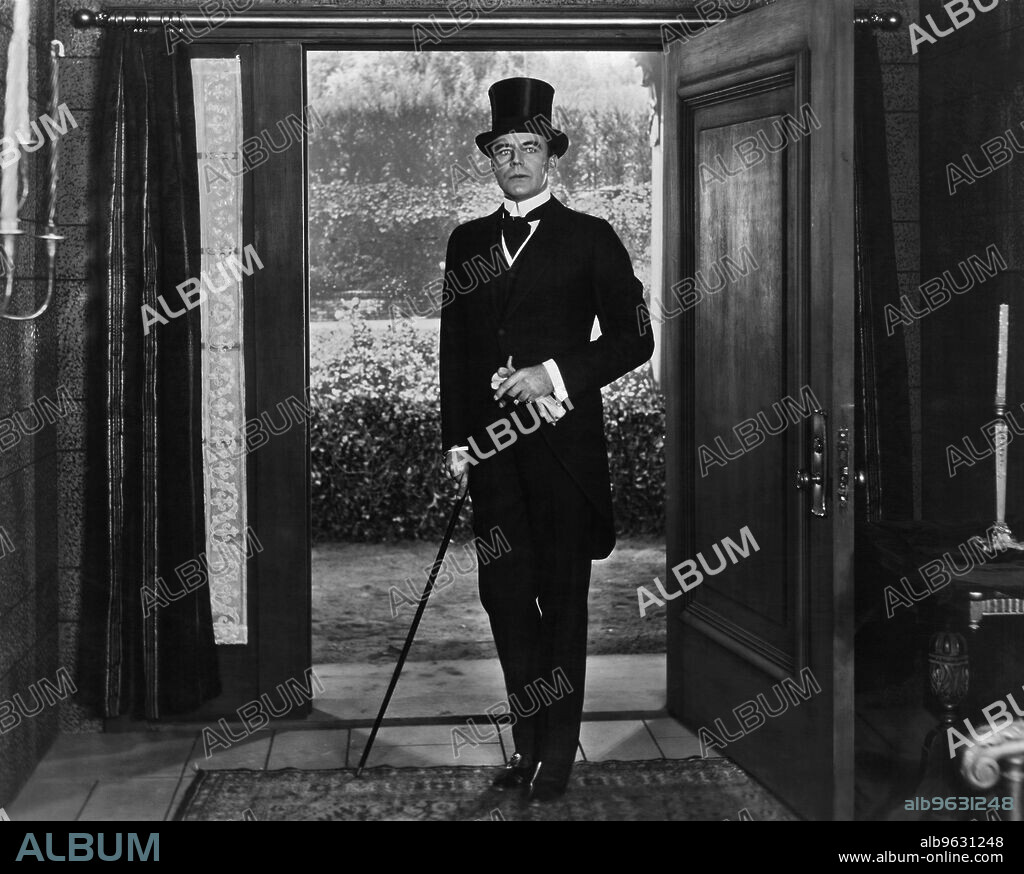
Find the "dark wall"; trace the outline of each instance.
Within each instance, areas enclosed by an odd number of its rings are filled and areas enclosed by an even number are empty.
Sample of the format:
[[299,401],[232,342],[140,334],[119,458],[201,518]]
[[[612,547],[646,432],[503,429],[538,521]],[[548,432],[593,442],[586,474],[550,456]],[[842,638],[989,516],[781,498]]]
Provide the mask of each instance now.
[[[1007,402],[1024,427],[1024,299],[1022,236],[1024,227],[1024,155],[1015,155],[1012,161],[970,184],[959,184],[951,195],[946,170],[951,162],[965,169],[964,155],[968,155],[973,167],[983,173],[990,165],[981,145],[1012,128],[1024,147],[1024,10],[1020,3],[1002,2],[992,11],[978,16],[947,37],[920,46],[921,170],[921,273],[923,282],[948,270],[964,285],[959,264],[972,255],[983,256],[994,243],[1010,269],[964,293],[920,319],[922,342],[923,400],[924,516],[935,519],[994,518],[994,466],[991,458],[958,468],[955,477],[948,474],[947,447],[969,436],[976,447],[988,451],[980,429],[992,419],[996,376],[997,311],[1001,302],[1010,304],[1010,347]],[[1024,438],[1009,447],[1007,516],[1024,521]],[[921,0],[921,22],[926,14],[945,29],[950,21],[938,0]]]
[[[36,706],[31,688],[43,678],[55,683],[60,665],[58,634],[58,511],[59,443],[65,433],[65,425],[76,418],[66,392],[59,392],[57,358],[62,314],[60,306],[55,306],[36,320],[23,323],[0,318],[0,480],[0,682],[0,702],[10,702],[16,694],[31,712]],[[0,806],[12,799],[58,732],[58,707],[46,707],[38,716],[16,720],[7,706],[0,721]],[[43,212],[45,148],[19,158],[29,162],[32,193],[21,213],[26,236],[20,239],[15,266],[16,289],[10,312],[30,312],[41,302],[45,293],[45,257],[33,245],[31,234],[42,232],[38,222]],[[53,9],[50,2],[31,3],[29,113],[32,120],[46,112],[48,99],[49,41],[52,37]],[[12,5],[4,3],[0,8],[0,95],[5,85],[7,49],[11,37]],[[63,405],[68,417],[59,420],[55,414],[38,416],[41,397]]]

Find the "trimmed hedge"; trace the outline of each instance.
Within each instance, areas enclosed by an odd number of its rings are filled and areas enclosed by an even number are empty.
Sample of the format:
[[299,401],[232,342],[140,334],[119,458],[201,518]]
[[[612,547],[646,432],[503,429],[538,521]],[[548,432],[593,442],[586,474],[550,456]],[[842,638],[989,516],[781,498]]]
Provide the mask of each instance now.
[[[330,320],[345,302],[357,298],[376,301],[375,318],[389,317],[392,305],[413,301],[416,312],[436,314],[430,292],[442,274],[446,243],[452,230],[462,222],[491,213],[500,201],[500,191],[492,180],[462,184],[454,194],[432,186],[395,181],[355,184],[339,178],[323,182],[309,182],[310,302],[312,317]],[[570,207],[609,220],[629,252],[638,277],[647,285],[650,272],[650,182],[572,189],[552,184],[552,192]]]
[[[378,541],[442,537],[454,494],[454,487],[440,469],[440,418],[437,391],[437,336],[401,322],[378,332],[356,320],[351,338],[328,363],[314,371],[311,389],[313,412],[311,423],[312,513],[316,541]],[[628,375],[604,390],[605,416],[616,526],[621,535],[663,534],[664,524],[664,404],[644,368]],[[469,534],[468,514],[464,514],[460,534]]]
[[[442,537],[455,489],[439,468],[440,418],[436,404],[408,401],[399,406],[382,398],[363,396],[315,408],[312,421],[312,514],[316,541],[378,541]],[[636,411],[613,401],[605,410],[616,527],[620,534],[662,534],[664,527],[664,410]],[[464,515],[459,533],[469,534],[468,518]]]

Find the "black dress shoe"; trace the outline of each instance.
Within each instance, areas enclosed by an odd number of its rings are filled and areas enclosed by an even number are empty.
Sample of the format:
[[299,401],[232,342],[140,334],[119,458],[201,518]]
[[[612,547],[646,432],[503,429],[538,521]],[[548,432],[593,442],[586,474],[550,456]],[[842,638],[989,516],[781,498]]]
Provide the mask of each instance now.
[[492,781],[492,786],[503,789],[514,788],[528,784],[534,769],[529,759],[515,752],[505,766]]
[[527,800],[531,803],[548,803],[556,800],[565,794],[567,786],[564,784],[559,784],[551,782],[534,782],[530,787]]
[[559,798],[566,792],[568,779],[556,779],[548,775],[541,776],[543,762],[538,762],[536,770],[529,785],[528,794],[528,802],[533,803],[549,803]]

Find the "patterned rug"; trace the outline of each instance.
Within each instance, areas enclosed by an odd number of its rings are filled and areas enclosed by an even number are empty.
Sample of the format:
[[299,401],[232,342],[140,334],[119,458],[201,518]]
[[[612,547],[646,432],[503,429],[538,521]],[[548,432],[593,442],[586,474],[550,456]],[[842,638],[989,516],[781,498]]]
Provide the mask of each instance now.
[[796,820],[795,816],[753,779],[724,758],[577,763],[566,795],[551,804],[527,805],[521,792],[492,789],[490,782],[496,771],[495,767],[370,768],[357,780],[352,769],[322,770],[222,770],[200,771],[175,814],[175,820],[196,821],[258,820],[265,821],[436,821],[551,820],[649,821]]

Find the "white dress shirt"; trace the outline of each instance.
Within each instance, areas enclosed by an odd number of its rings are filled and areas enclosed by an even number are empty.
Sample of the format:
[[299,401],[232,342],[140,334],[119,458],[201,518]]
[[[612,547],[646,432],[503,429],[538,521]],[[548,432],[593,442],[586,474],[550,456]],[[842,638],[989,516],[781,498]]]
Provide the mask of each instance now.
[[[530,198],[518,202],[505,198],[502,205],[511,217],[523,217],[546,202],[551,198],[550,190],[547,188]],[[554,388],[553,395],[560,403],[564,401],[569,397],[559,370],[553,359],[548,359],[542,363],[548,374]],[[507,262],[510,267],[523,251],[540,224],[540,218],[529,221],[529,235],[517,252],[513,255],[509,252],[502,235],[502,249]]]
[[[508,214],[514,217],[523,217],[533,210],[545,203],[551,198],[550,190],[546,188],[540,193],[520,202],[512,201],[507,198],[503,199],[503,205]],[[554,387],[552,394],[555,399],[561,403],[569,397],[559,370],[553,359],[548,359],[542,363]],[[502,250],[507,263],[510,267],[523,251],[540,224],[540,218],[529,221],[529,235],[517,252],[513,255],[509,252],[502,235]],[[468,446],[454,446],[449,451],[460,450],[468,452]]]

